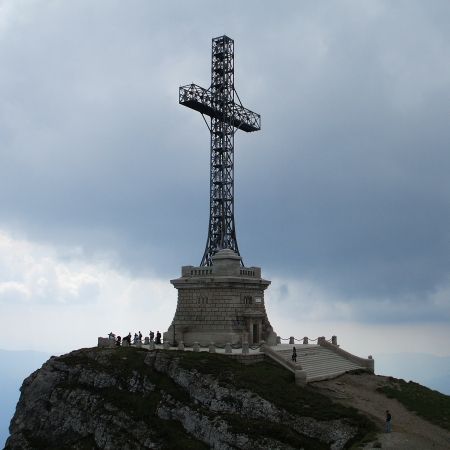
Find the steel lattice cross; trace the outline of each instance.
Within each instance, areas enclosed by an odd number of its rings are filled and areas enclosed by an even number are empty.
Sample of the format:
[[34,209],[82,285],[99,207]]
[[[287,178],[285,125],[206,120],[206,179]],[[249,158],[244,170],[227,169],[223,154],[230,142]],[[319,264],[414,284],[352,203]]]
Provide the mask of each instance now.
[[[235,228],[234,213],[234,133],[239,129],[247,132],[260,131],[261,122],[260,115],[244,108],[234,87],[234,41],[226,35],[212,39],[212,53],[211,84],[208,90],[194,84],[179,87],[179,103],[210,117],[210,125],[206,122],[210,131],[210,211],[208,235],[205,251],[201,263],[202,267],[212,265],[212,256],[221,249],[228,248],[239,254]],[[235,103],[235,93],[239,103]]]

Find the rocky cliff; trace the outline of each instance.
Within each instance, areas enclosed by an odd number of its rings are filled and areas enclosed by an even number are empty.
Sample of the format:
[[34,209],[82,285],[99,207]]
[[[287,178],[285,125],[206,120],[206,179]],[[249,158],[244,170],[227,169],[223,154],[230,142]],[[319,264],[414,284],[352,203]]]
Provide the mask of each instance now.
[[303,388],[295,385],[293,375],[269,360],[249,365],[244,365],[226,355],[170,351],[150,351],[133,348],[80,349],[60,357],[53,357],[24,381],[19,402],[10,427],[11,435],[6,444],[7,450],[48,449],[197,449],[204,448],[227,449],[346,449],[375,429],[373,424],[354,409],[335,403],[317,389],[310,386]]

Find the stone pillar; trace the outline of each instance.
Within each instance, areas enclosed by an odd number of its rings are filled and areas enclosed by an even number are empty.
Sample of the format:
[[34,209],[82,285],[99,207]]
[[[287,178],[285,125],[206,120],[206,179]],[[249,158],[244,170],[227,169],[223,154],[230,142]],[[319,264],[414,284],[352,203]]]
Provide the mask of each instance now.
[[214,343],[212,341],[209,346],[209,353],[214,353],[216,352],[216,348]]
[[316,342],[320,345],[322,345],[326,340],[324,336],[322,336],[318,338],[318,342]]
[[200,352],[200,346],[198,342],[194,342],[193,347],[193,351],[196,352]]
[[247,342],[243,342],[242,345],[242,354],[249,354],[249,343]]
[[249,319],[249,327],[250,339],[250,343],[254,345],[255,344],[254,340],[253,329],[253,320],[251,319]]
[[332,343],[333,345],[337,345],[337,336],[333,335],[335,336],[332,336]]
[[147,335],[144,340],[144,345],[148,345],[150,340],[149,341],[149,337]]
[[289,344],[295,344],[294,338],[292,335],[289,339]]
[[225,353],[231,354],[232,352],[232,348],[230,343],[226,343],[225,348]]
[[307,380],[306,373],[304,370],[295,370],[295,383],[300,386],[304,386],[307,384]]
[[308,337],[304,337],[303,340],[303,344],[308,344]]
[[281,344],[281,337],[279,336],[277,336],[276,340],[276,344],[279,345]]

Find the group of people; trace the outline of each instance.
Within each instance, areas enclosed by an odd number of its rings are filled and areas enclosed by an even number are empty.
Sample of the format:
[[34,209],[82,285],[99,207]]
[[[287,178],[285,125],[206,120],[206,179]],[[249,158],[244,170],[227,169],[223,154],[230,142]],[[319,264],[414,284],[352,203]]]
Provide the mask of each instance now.
[[[132,336],[130,331],[128,335],[122,338],[120,335],[116,336],[112,331],[108,336],[109,338],[114,340],[117,346],[121,346],[126,341],[128,345],[132,345]],[[153,331],[149,331],[149,341],[159,345],[161,344],[161,339],[162,335],[158,330],[155,335]],[[139,332],[134,334],[133,343],[135,345],[142,342],[143,335],[140,330]]]
[[161,336],[162,336],[160,332],[158,330],[156,333],[156,339],[155,337],[155,333],[152,331],[150,331],[149,336],[150,342],[155,342],[155,344],[160,345],[161,343]]

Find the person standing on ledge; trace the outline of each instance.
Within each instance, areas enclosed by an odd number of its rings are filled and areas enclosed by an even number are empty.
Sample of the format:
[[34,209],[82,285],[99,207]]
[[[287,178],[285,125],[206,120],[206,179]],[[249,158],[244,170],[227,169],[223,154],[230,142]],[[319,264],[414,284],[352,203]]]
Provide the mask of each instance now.
[[293,347],[292,358],[292,360],[295,364],[297,359],[297,354],[296,349],[297,348]]
[[390,410],[386,410],[386,433],[390,433],[392,429],[392,417],[389,411]]

